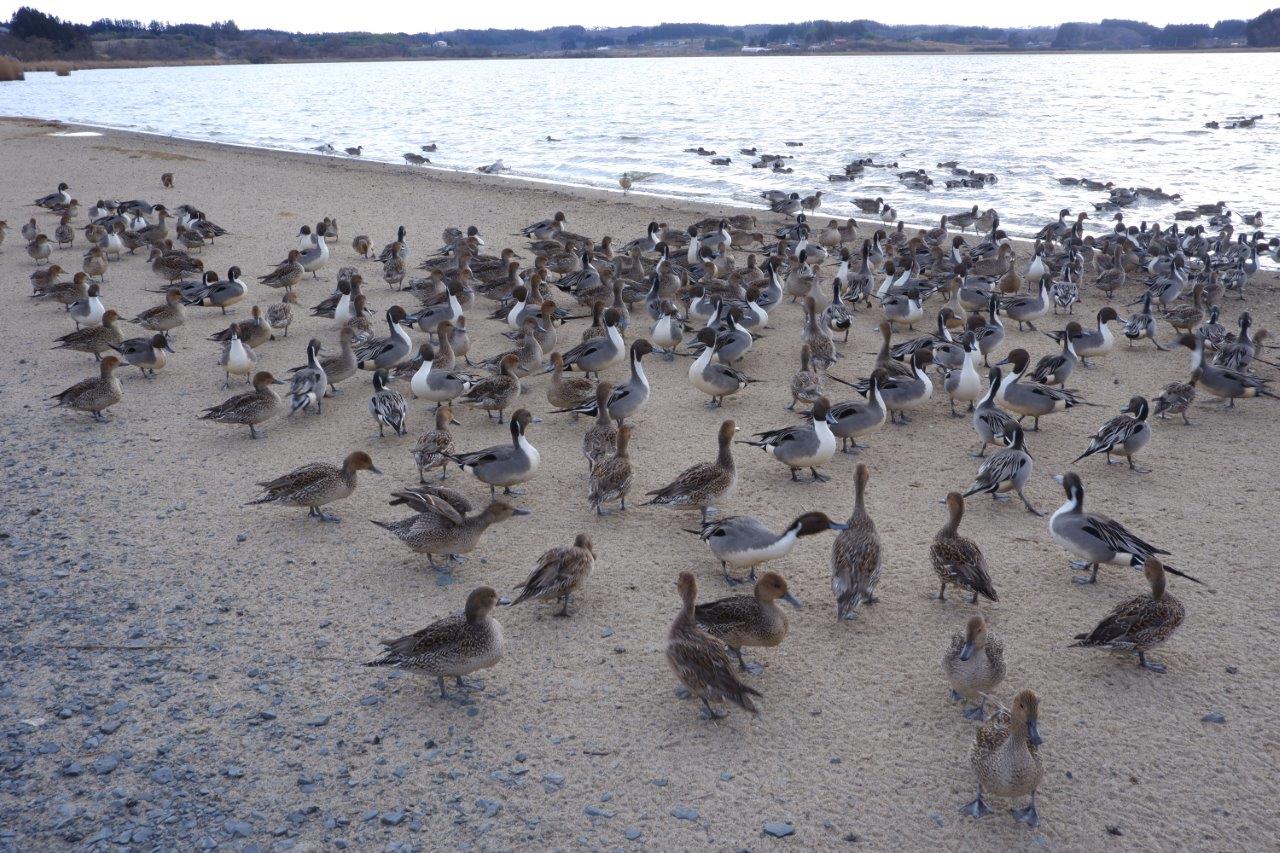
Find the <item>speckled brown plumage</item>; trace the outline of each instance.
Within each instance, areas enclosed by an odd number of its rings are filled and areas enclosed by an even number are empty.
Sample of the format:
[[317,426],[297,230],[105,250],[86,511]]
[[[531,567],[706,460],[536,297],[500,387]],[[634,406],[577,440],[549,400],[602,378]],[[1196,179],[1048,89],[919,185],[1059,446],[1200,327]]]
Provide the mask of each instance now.
[[957,534],[957,530],[964,511],[964,502],[959,493],[953,492],[946,497],[950,516],[949,521],[935,536],[930,548],[930,557],[934,569],[941,582],[939,599],[944,600],[947,585],[952,584],[973,593],[972,604],[981,595],[994,602],[998,599],[987,570],[985,558],[976,543]]
[[695,615],[696,581],[689,572],[680,574],[678,585],[682,601],[681,611],[671,625],[666,648],[666,659],[677,677],[689,691],[703,702],[706,716],[713,718],[724,716],[724,712],[715,711],[710,703],[731,702],[754,714],[759,712],[751,698],[762,694],[745,684],[738,678],[724,643],[710,635],[698,625]]

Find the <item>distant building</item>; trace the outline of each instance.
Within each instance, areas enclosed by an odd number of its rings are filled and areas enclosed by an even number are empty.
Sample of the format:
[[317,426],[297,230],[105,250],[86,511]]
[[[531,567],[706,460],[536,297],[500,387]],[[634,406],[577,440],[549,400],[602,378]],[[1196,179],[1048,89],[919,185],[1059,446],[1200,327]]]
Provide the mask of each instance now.
[[449,47],[448,41],[442,40],[437,40],[433,42],[432,47],[439,49],[444,49]]
[[758,46],[744,46],[740,48],[742,53],[753,54],[766,53],[770,52],[770,48]]

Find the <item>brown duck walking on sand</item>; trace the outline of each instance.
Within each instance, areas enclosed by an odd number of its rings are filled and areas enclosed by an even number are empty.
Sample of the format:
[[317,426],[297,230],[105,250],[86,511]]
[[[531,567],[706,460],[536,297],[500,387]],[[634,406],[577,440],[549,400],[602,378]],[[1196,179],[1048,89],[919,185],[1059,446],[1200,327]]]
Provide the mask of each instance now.
[[496,590],[483,586],[472,591],[467,599],[464,613],[452,615],[436,621],[419,631],[397,639],[381,641],[386,648],[382,657],[370,662],[367,666],[392,666],[420,672],[435,677],[442,697],[447,698],[444,677],[454,677],[458,688],[465,690],[481,690],[484,686],[465,681],[463,676],[496,665],[502,657],[505,642],[501,626],[492,615],[498,601]]
[[964,498],[957,492],[950,492],[946,499],[949,515],[948,523],[935,535],[930,551],[932,565],[941,582],[938,600],[945,600],[945,589],[950,583],[973,593],[970,603],[976,603],[980,594],[995,603],[998,598],[989,576],[985,559],[976,543],[957,534],[958,528],[964,512]]
[[837,600],[837,619],[856,619],[856,608],[862,603],[871,604],[879,600],[873,595],[882,570],[882,547],[875,525],[865,508],[865,491],[869,478],[869,468],[860,462],[855,470],[855,497],[853,510],[848,520],[846,529],[838,533],[833,543],[831,556],[832,590]]
[[340,467],[325,463],[311,463],[275,479],[258,483],[265,493],[246,505],[273,503],[286,506],[309,507],[309,515],[325,522],[339,522],[339,518],[321,511],[321,506],[349,497],[357,486],[357,471],[366,470],[376,474],[382,473],[373,463],[369,455],[361,450],[347,454]]
[[1185,610],[1181,602],[1166,592],[1166,576],[1163,564],[1156,557],[1149,557],[1144,564],[1144,573],[1151,588],[1149,593],[1136,596],[1119,604],[1090,632],[1076,635],[1074,647],[1089,646],[1106,648],[1113,651],[1137,652],[1140,667],[1163,674],[1167,668],[1162,664],[1149,663],[1144,654],[1155,646],[1166,641],[1184,620]]
[[436,410],[435,426],[423,432],[419,437],[412,451],[418,470],[420,482],[426,483],[425,472],[437,467],[441,469],[440,480],[447,479],[448,456],[453,451],[453,439],[448,426],[459,423],[454,420],[451,407],[446,404]]
[[974,800],[960,809],[961,813],[979,819],[992,812],[983,799],[983,792],[1010,799],[1030,795],[1030,803],[1026,808],[1012,810],[1015,819],[1034,828],[1039,822],[1035,804],[1037,790],[1044,774],[1043,762],[1038,750],[1043,741],[1038,728],[1039,701],[1035,693],[1025,689],[1015,696],[1010,710],[998,712],[977,730],[970,752],[970,762],[977,778],[977,794]]
[[102,413],[107,408],[120,402],[122,398],[122,385],[113,372],[122,362],[113,354],[101,359],[99,376],[83,380],[68,388],[51,398],[58,401],[54,406],[66,406],[77,410],[91,413],[95,420],[102,421],[106,420]]
[[736,472],[731,447],[737,428],[734,420],[726,420],[721,425],[718,432],[719,451],[715,462],[699,463],[684,470],[666,487],[646,493],[654,497],[642,505],[662,505],[685,509],[700,509],[703,523],[707,520],[708,511],[732,494],[737,482]]
[[633,473],[628,447],[632,431],[627,425],[618,428],[615,453],[593,464],[589,478],[588,501],[599,516],[609,515],[610,511],[602,509],[602,504],[616,500],[620,502],[619,511],[626,512],[625,500],[632,483]]
[[989,630],[986,620],[980,616],[973,616],[967,623],[965,632],[954,634],[943,660],[943,668],[949,681],[953,700],[977,703],[976,707],[966,710],[963,715],[969,720],[984,721],[987,697],[1004,678],[1005,670],[1003,643]]
[[426,554],[430,567],[441,568],[434,559],[437,554],[444,556],[448,562],[462,562],[460,555],[470,553],[490,526],[507,520],[514,516],[525,516],[530,514],[529,510],[518,509],[503,501],[495,500],[479,513],[467,515],[460,511],[449,501],[420,489],[394,492],[391,505],[405,505],[414,510],[416,514],[392,522],[372,521],[376,525],[389,531],[404,543],[413,553]]
[[764,572],[757,581],[752,595],[732,596],[697,605],[695,609],[695,620],[708,634],[724,642],[737,659],[741,670],[757,673],[763,669],[757,664],[749,664],[744,660],[741,650],[743,646],[760,647],[776,647],[786,638],[789,628],[788,619],[776,603],[780,598],[799,610],[804,606],[789,590],[786,581],[776,572]]
[[571,546],[552,548],[544,552],[527,579],[515,588],[523,590],[512,604],[518,604],[528,600],[561,601],[563,607],[553,615],[561,617],[568,617],[572,595],[583,583],[594,568],[595,556],[591,536],[579,533]]
[[725,712],[713,710],[711,702],[731,702],[754,714],[760,713],[751,698],[762,694],[741,682],[736,673],[724,643],[709,634],[698,625],[695,613],[697,590],[696,580],[690,572],[682,572],[677,584],[682,601],[681,611],[671,625],[666,648],[667,661],[683,685],[703,703],[703,717],[713,719],[725,716]]

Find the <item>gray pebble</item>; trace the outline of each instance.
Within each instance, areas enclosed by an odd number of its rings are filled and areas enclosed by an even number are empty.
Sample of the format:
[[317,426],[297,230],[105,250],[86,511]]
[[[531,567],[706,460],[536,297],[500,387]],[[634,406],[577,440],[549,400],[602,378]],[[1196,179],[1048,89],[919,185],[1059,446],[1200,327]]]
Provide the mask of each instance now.
[[671,815],[679,820],[696,821],[699,817],[699,812],[693,808],[685,806],[677,806],[670,811]]
[[1208,723],[1223,724],[1227,721],[1224,715],[1218,712],[1212,712],[1202,717],[1202,722]]
[[765,834],[777,838],[783,838],[794,834],[794,828],[791,824],[780,821],[768,821],[763,824],[763,830]]

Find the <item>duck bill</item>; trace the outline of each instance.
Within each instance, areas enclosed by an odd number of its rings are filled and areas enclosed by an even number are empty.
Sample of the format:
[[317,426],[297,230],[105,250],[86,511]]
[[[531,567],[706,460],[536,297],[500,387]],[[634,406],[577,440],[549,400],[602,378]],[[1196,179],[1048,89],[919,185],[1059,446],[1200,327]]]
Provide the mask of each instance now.
[[518,516],[528,516],[532,515],[532,511],[528,509],[522,508],[515,508],[513,511],[513,515]]
[[1027,721],[1027,730],[1028,740],[1031,745],[1036,746],[1043,744],[1044,740],[1040,734],[1038,726],[1038,722],[1035,718]]
[[975,647],[973,641],[967,641],[962,648],[959,658],[961,661],[966,662],[970,660],[973,654]]
[[790,604],[798,610],[804,609],[804,604],[789,591],[783,596],[783,600]]
[[829,522],[829,529],[833,530],[842,531],[849,529],[849,525],[848,524],[836,522],[832,521],[833,522]]

